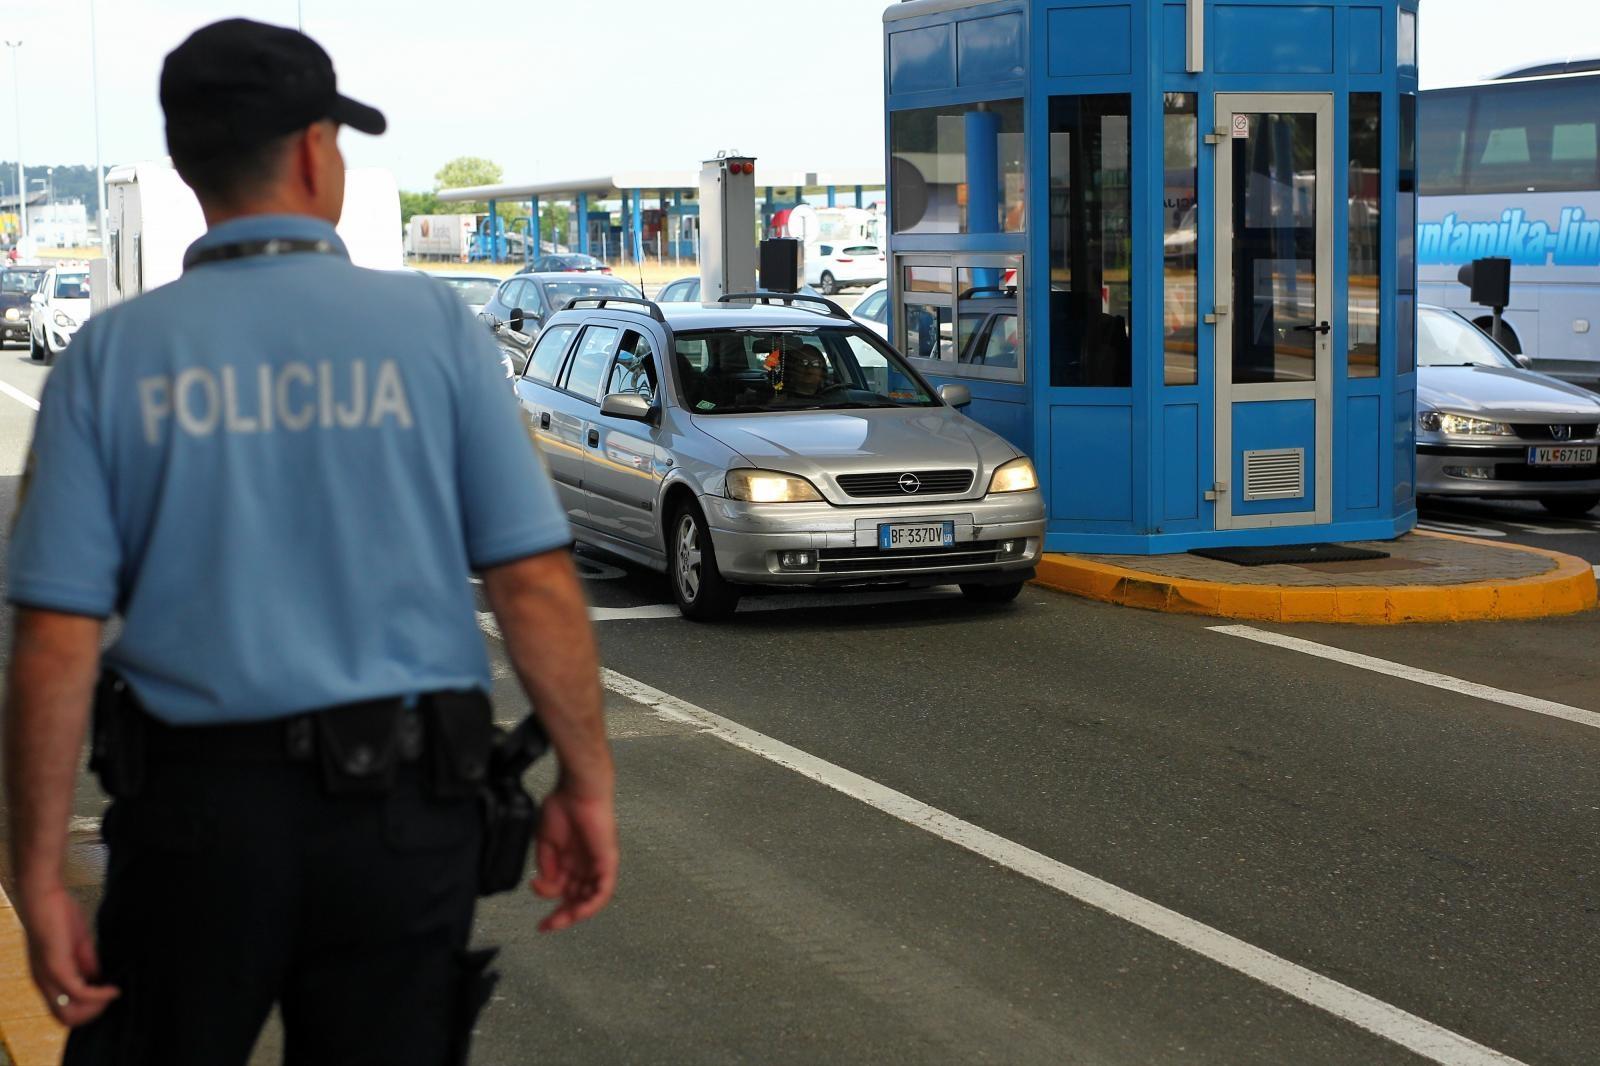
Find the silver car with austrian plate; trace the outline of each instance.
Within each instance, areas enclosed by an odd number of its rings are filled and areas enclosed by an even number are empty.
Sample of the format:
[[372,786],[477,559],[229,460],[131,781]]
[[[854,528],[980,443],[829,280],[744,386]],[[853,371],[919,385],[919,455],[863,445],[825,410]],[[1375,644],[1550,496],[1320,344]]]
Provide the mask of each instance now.
[[1454,312],[1426,305],[1418,309],[1417,494],[1535,499],[1556,516],[1577,517],[1600,505],[1600,395],[1526,368],[1477,327]]
[[630,298],[581,298],[550,318],[515,388],[580,541],[667,573],[676,602],[687,617],[706,621],[731,614],[745,590],[761,586],[835,587],[959,585],[968,598],[1007,603],[1033,574],[1042,546],[1045,511],[1032,464],[1015,447],[956,410],[971,400],[964,386],[930,387],[894,350],[827,299],[761,293],[710,304],[661,304]]

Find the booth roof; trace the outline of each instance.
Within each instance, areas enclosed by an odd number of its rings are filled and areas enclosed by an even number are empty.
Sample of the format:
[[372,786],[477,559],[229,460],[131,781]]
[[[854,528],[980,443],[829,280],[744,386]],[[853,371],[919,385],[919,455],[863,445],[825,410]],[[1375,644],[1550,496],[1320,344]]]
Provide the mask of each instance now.
[[[534,197],[569,198],[584,194],[601,199],[617,198],[623,190],[664,191],[692,191],[698,189],[700,172],[695,170],[628,172],[593,178],[530,183],[509,183],[439,190],[437,197],[444,202],[478,202],[492,200],[520,201]],[[858,186],[881,190],[885,185],[882,169],[856,168],[811,172],[783,169],[762,169],[758,159],[755,177],[758,188],[798,188],[818,191],[831,187],[846,189]]]

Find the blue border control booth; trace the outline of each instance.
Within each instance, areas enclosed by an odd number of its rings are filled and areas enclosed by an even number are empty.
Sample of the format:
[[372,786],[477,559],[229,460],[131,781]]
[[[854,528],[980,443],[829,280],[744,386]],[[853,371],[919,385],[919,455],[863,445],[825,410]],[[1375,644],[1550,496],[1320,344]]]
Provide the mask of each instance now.
[[969,385],[973,415],[1034,458],[1048,506],[1047,550],[1155,555],[1206,546],[1392,539],[1414,526],[1416,0],[905,0],[884,12],[893,341],[931,380]]

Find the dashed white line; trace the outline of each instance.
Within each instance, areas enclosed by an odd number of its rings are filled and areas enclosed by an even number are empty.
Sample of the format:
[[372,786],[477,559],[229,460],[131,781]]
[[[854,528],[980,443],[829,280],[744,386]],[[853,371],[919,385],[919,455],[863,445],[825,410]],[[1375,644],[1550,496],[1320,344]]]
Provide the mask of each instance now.
[[1426,1020],[1229,935],[883,785],[616,672],[601,671],[607,689],[654,709],[661,717],[693,725],[716,738],[785,767],[896,818],[1154,934],[1434,1061],[1449,1064],[1512,1064],[1518,1061]]
[[6,382],[0,381],[0,391],[35,411],[39,411],[40,407],[39,400]]
[[1600,729],[1600,713],[1493,687],[1363,654],[1321,644],[1300,638],[1260,630],[1249,626],[1233,625],[1208,627],[1213,632],[1245,639],[1290,650],[1378,673],[1587,726]]

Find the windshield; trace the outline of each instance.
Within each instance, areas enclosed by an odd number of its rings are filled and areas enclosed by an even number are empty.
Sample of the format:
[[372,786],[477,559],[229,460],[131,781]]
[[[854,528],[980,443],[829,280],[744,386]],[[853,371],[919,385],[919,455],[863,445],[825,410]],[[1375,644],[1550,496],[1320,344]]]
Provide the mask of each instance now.
[[54,297],[61,299],[88,299],[90,294],[88,274],[62,274],[57,277],[54,288]]
[[498,282],[494,280],[484,280],[469,278],[458,278],[446,277],[441,279],[467,303],[476,306],[488,303],[493,296],[498,286]]
[[678,402],[700,415],[777,411],[938,406],[940,402],[896,353],[863,331],[836,327],[730,329],[680,333],[675,338]]
[[545,282],[543,286],[547,304],[552,310],[559,311],[572,299],[585,297],[616,296],[641,297],[640,291],[632,285],[616,279],[606,278],[602,279],[579,279]]
[[1500,368],[1515,368],[1519,365],[1477,327],[1454,314],[1424,309],[1417,314],[1418,340],[1418,363],[1422,366],[1482,366]]
[[36,290],[44,271],[6,270],[0,277],[0,292],[15,294],[33,294]]

